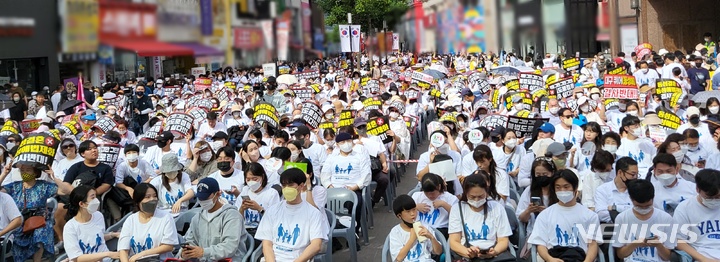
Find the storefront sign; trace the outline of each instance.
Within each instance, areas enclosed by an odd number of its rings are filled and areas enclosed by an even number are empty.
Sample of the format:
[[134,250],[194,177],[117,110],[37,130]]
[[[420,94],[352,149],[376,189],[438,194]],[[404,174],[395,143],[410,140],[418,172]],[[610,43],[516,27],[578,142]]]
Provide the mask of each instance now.
[[153,70],[154,78],[157,79],[162,79],[163,77],[163,62],[162,57],[155,56],[154,58],[153,56]]
[[191,75],[195,76],[195,78],[199,78],[199,76],[206,73],[206,71],[205,67],[195,67],[191,68]]
[[35,18],[15,17],[0,17],[0,37],[29,37],[34,34],[35,24]]
[[213,34],[213,33],[212,0],[200,0],[201,24],[200,29],[201,27],[201,34],[205,36],[209,36]]
[[187,42],[196,42],[201,33],[200,30],[201,21],[199,8],[200,4],[200,0],[157,0],[158,37],[159,41],[178,42],[184,41]]
[[62,53],[70,53],[97,52],[99,41],[98,34],[100,21],[99,14],[99,5],[97,0],[60,0],[59,4],[62,26],[61,32],[62,42]]
[[263,44],[262,30],[260,28],[246,27],[237,27],[233,28],[234,32],[234,47],[240,49],[255,49],[261,47]]
[[148,39],[155,40],[157,32],[156,6],[151,4],[145,4],[109,1],[100,1],[100,40],[113,40]]

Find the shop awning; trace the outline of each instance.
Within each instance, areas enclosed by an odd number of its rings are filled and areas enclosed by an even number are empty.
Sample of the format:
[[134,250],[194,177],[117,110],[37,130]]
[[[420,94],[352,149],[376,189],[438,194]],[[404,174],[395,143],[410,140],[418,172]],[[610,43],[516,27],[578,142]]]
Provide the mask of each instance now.
[[188,42],[184,43],[173,43],[176,45],[184,47],[192,50],[195,57],[212,56],[224,56],[225,52],[221,50],[216,49],[216,48],[201,44],[199,43]]
[[119,40],[115,41],[101,41],[105,44],[120,49],[128,50],[136,52],[138,56],[148,57],[151,56],[190,56],[194,54],[193,49],[178,45],[151,40],[134,40],[126,41]]

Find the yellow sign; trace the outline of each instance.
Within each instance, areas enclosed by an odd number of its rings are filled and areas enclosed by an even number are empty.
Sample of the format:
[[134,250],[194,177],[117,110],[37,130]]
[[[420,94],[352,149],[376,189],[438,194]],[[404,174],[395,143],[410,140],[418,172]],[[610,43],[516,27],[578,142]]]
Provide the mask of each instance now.
[[61,0],[60,5],[62,16],[62,53],[86,53],[97,52],[99,43],[99,38],[98,36],[100,20],[99,15],[99,1],[95,0]]

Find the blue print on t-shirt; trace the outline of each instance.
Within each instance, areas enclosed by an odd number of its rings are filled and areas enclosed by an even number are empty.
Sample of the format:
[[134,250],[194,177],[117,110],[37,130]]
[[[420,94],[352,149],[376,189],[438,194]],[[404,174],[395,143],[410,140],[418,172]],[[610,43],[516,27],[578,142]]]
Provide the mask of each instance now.
[[102,242],[102,239],[99,234],[96,234],[96,242],[94,246],[89,243],[85,243],[81,240],[80,239],[78,243],[80,248],[83,253],[84,254],[88,254],[97,253]]
[[[290,244],[295,245],[298,237],[299,237],[300,233],[299,224],[295,225],[294,229],[291,229],[283,228],[282,222],[278,227],[278,232],[276,240],[276,242]],[[292,230],[292,232],[289,231]]]
[[172,196],[169,192],[166,192],[165,197],[166,201],[169,205],[173,205],[183,196],[183,192],[179,190],[178,189],[177,197]]
[[556,224],[555,232],[556,232],[557,245],[560,246],[577,246],[579,243],[579,233],[578,229],[574,226],[572,228],[570,233],[569,234],[567,230],[563,231],[559,226],[559,224]]
[[144,251],[152,248],[153,246],[153,241],[149,233],[147,237],[145,240],[145,246],[140,243],[135,241],[135,236],[131,237],[130,244],[132,251],[133,249],[133,253],[137,254]]
[[408,252],[406,257],[405,260],[414,261],[418,261],[423,252],[422,247],[423,246],[419,243],[417,243],[413,249],[412,249]]
[[353,169],[352,165],[350,164],[347,165],[349,166],[345,169],[341,168],[340,169],[338,165],[336,165],[335,169],[335,173],[338,174],[349,174]]
[[468,238],[468,241],[483,240],[487,240],[487,237],[489,233],[489,228],[487,224],[483,221],[483,223],[480,229],[479,229],[477,233],[476,230],[469,227],[467,223],[465,225],[466,235],[467,233],[466,238]]
[[419,215],[419,221],[424,223],[434,225],[439,215],[440,210],[438,209],[434,209],[434,211],[430,213],[427,213],[419,212],[418,217]]

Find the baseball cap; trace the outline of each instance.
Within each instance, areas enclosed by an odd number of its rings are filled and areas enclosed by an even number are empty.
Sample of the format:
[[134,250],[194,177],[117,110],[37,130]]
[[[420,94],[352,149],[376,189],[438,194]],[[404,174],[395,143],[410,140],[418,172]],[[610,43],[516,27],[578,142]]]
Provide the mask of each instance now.
[[352,139],[352,136],[350,134],[346,133],[339,133],[336,137],[335,139],[336,143],[339,143],[343,141],[350,140]]
[[694,115],[700,115],[700,112],[698,108],[694,106],[691,106],[686,109],[686,116],[689,117],[693,116]]
[[549,122],[545,122],[537,129],[540,131],[546,133],[555,133],[555,127],[551,124]]
[[547,148],[546,152],[546,156],[559,156],[565,153],[566,153],[566,151],[565,147],[562,143],[556,142],[552,142]]
[[615,64],[619,66],[619,65],[623,63],[625,61],[622,58],[618,57],[617,56],[614,60]]
[[163,131],[161,134],[156,137],[156,141],[169,141],[173,139],[174,139],[174,135],[169,131]]
[[501,126],[496,126],[490,133],[490,137],[493,137],[503,135],[501,134],[505,133],[505,128]]
[[357,127],[364,125],[367,125],[367,120],[363,117],[358,117],[354,119],[354,126]]
[[196,195],[197,196],[199,200],[206,200],[213,194],[219,191],[220,191],[218,182],[213,178],[209,177],[207,177],[200,180],[197,186]]

